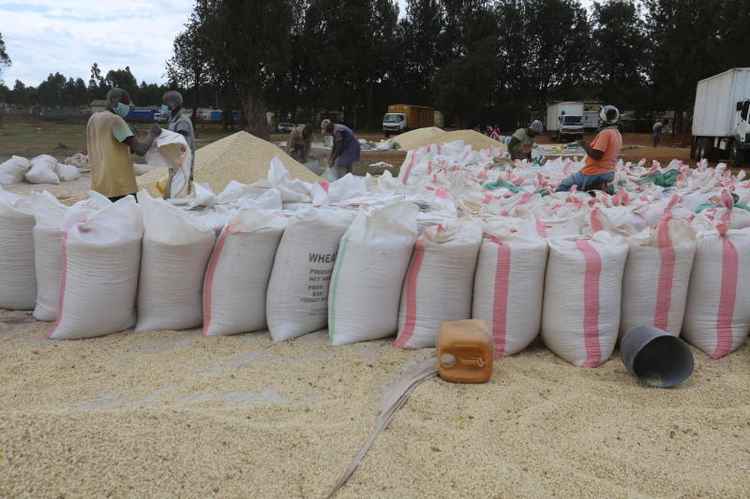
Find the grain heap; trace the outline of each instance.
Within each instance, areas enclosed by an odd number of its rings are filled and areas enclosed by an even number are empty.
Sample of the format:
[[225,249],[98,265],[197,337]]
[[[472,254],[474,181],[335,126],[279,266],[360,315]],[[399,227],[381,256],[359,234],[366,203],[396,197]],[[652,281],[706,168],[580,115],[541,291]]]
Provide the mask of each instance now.
[[477,151],[490,148],[505,147],[502,143],[496,141],[480,133],[473,130],[461,130],[450,132],[445,131],[435,127],[428,127],[415,130],[402,134],[392,140],[404,150],[415,150],[431,144],[444,144],[460,140],[464,141],[467,145],[471,145],[473,150]]
[[[197,150],[195,162],[195,182],[208,184],[214,192],[220,192],[233,180],[246,184],[251,184],[267,177],[269,163],[274,157],[278,157],[287,169],[291,177],[309,182],[316,182],[321,179],[277,146],[243,131],[241,131]],[[166,169],[160,168],[139,178],[139,185],[153,191],[152,186],[166,175]]]

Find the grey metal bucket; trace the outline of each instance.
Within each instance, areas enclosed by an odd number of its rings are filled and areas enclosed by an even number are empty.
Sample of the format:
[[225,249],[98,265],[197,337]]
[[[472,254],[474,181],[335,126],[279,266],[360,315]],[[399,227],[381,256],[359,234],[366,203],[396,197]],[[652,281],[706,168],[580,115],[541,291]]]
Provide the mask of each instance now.
[[692,374],[694,367],[694,358],[688,346],[681,340],[660,329],[647,326],[640,326],[632,329],[625,334],[621,341],[620,348],[623,362],[630,373],[638,377],[640,381],[651,386],[663,388],[673,387],[687,380]]

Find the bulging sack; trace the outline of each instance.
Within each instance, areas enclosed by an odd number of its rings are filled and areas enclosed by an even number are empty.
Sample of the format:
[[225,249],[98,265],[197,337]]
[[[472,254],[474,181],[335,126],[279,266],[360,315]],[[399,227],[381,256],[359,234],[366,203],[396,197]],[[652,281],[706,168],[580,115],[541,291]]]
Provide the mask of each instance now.
[[266,329],[266,293],[277,249],[286,225],[286,219],[278,213],[249,209],[239,213],[226,225],[218,239],[207,268],[204,285],[203,305],[204,315],[204,336],[230,335]]
[[132,327],[136,319],[135,311],[143,229],[142,217],[134,198],[129,196],[87,217],[85,221],[77,223],[66,229],[63,244],[63,272],[60,283],[60,299],[58,319],[50,335],[50,339],[79,339],[96,337],[123,331]]
[[623,238],[602,231],[597,233],[590,239],[567,240],[561,239],[549,241],[550,252],[546,275],[542,327],[542,336],[546,345],[560,357],[579,367],[598,367],[610,357],[617,342],[620,322],[622,281],[628,248]]
[[477,222],[457,221],[427,228],[417,240],[401,293],[398,336],[394,345],[400,348],[426,348],[435,346],[440,328],[442,322],[464,320],[471,318],[472,291],[479,247],[482,240],[482,228]]
[[31,168],[25,175],[26,181],[33,184],[60,184],[60,179],[56,173],[57,161],[54,157],[47,155],[41,155],[31,159]]
[[401,289],[418,233],[417,224],[418,207],[414,203],[400,202],[368,213],[361,211],[341,241],[329,295],[329,336],[333,345],[341,345],[383,338],[394,335],[397,331]]
[[64,268],[63,243],[65,228],[84,221],[99,210],[111,205],[110,201],[97,193],[91,193],[90,198],[77,203],[71,207],[64,206],[52,194],[45,192],[32,194],[31,199],[36,222],[33,232],[34,244],[34,263],[37,286],[36,303],[33,314],[34,318],[40,321],[53,321],[57,319],[60,301],[60,284]]
[[0,165],[0,185],[11,185],[23,182],[26,173],[31,167],[31,162],[25,158],[17,156],[12,156],[11,158],[1,164]]
[[36,286],[34,274],[34,251],[33,230],[35,222],[31,200],[0,189],[0,308],[12,310],[32,310],[35,304],[36,296]]
[[684,221],[667,218],[655,226],[628,238],[629,252],[623,282],[621,333],[623,335],[635,327],[648,326],[657,328],[676,336],[680,336],[687,300],[687,296],[696,244],[695,231]]
[[698,240],[688,296],[688,302],[683,333],[685,339],[715,359],[723,357],[740,347],[747,337],[750,329],[750,288],[747,284],[750,280],[750,229],[734,230],[726,230],[726,225],[723,229],[702,233]]
[[485,227],[485,238],[480,249],[474,286],[473,309],[472,318],[486,321],[494,341],[495,358],[514,354],[523,350],[538,336],[541,323],[545,273],[549,245],[533,230],[523,230],[524,225],[506,223]]
[[341,238],[351,223],[354,214],[341,210],[310,208],[297,213],[289,222],[281,240],[274,262],[273,269],[268,288],[267,303],[267,316],[269,331],[274,341],[283,341],[324,329],[328,319],[328,296],[329,286]]
[[145,230],[143,240],[143,250],[138,295],[138,320],[135,331],[178,330],[200,327],[203,323],[202,304],[202,288],[206,266],[214,246],[215,234],[211,228],[199,223],[182,210],[161,199],[153,199],[145,190],[138,194],[142,210]]

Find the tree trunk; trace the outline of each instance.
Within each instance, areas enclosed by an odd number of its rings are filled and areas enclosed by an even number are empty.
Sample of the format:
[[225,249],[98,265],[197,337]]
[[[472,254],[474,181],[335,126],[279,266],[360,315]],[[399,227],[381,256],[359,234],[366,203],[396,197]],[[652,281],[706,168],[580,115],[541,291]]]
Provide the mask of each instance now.
[[200,104],[200,99],[199,95],[200,91],[200,82],[202,77],[200,71],[196,69],[194,75],[194,83],[193,108],[192,118],[195,123],[197,116],[198,112],[198,108]]
[[242,105],[247,123],[246,129],[251,134],[263,139],[269,139],[270,133],[267,125],[266,114],[266,106],[263,100],[245,93],[242,97]]

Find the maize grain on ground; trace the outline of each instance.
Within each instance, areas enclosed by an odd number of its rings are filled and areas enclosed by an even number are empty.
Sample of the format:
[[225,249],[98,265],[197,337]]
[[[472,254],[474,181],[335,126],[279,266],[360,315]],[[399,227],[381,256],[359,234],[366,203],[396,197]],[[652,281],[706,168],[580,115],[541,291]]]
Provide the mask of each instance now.
[[[290,177],[309,182],[317,182],[321,179],[278,147],[271,143],[241,131],[196,150],[194,178],[196,182],[209,185],[214,192],[219,193],[233,180],[246,184],[251,184],[259,180],[267,178],[268,171],[272,158],[277,157],[289,171]],[[138,179],[140,186],[151,189],[156,182],[165,176],[164,168],[146,174]]]
[[[374,422],[384,386],[392,382],[407,365],[433,354],[434,350],[408,351],[393,348],[388,340],[331,348],[323,331],[289,342],[273,343],[266,332],[207,339],[198,331],[117,334],[88,341],[55,342],[45,339],[51,325],[33,322],[28,312],[0,312],[0,497],[78,497],[287,498],[322,497],[362,445]],[[695,350],[696,370],[689,382],[671,391],[641,387],[615,356],[598,369],[577,369],[537,344],[522,353],[497,362],[489,385],[454,385],[433,379],[419,387],[375,445],[338,499],[356,498],[619,497],[746,497],[750,487],[750,343],[718,362]]]
[[442,144],[459,140],[463,140],[467,145],[471,145],[474,150],[478,150],[490,148],[505,148],[505,145],[473,130],[460,130],[451,132],[447,132],[435,127],[427,127],[402,134],[392,139],[404,150],[412,150],[433,144]]

